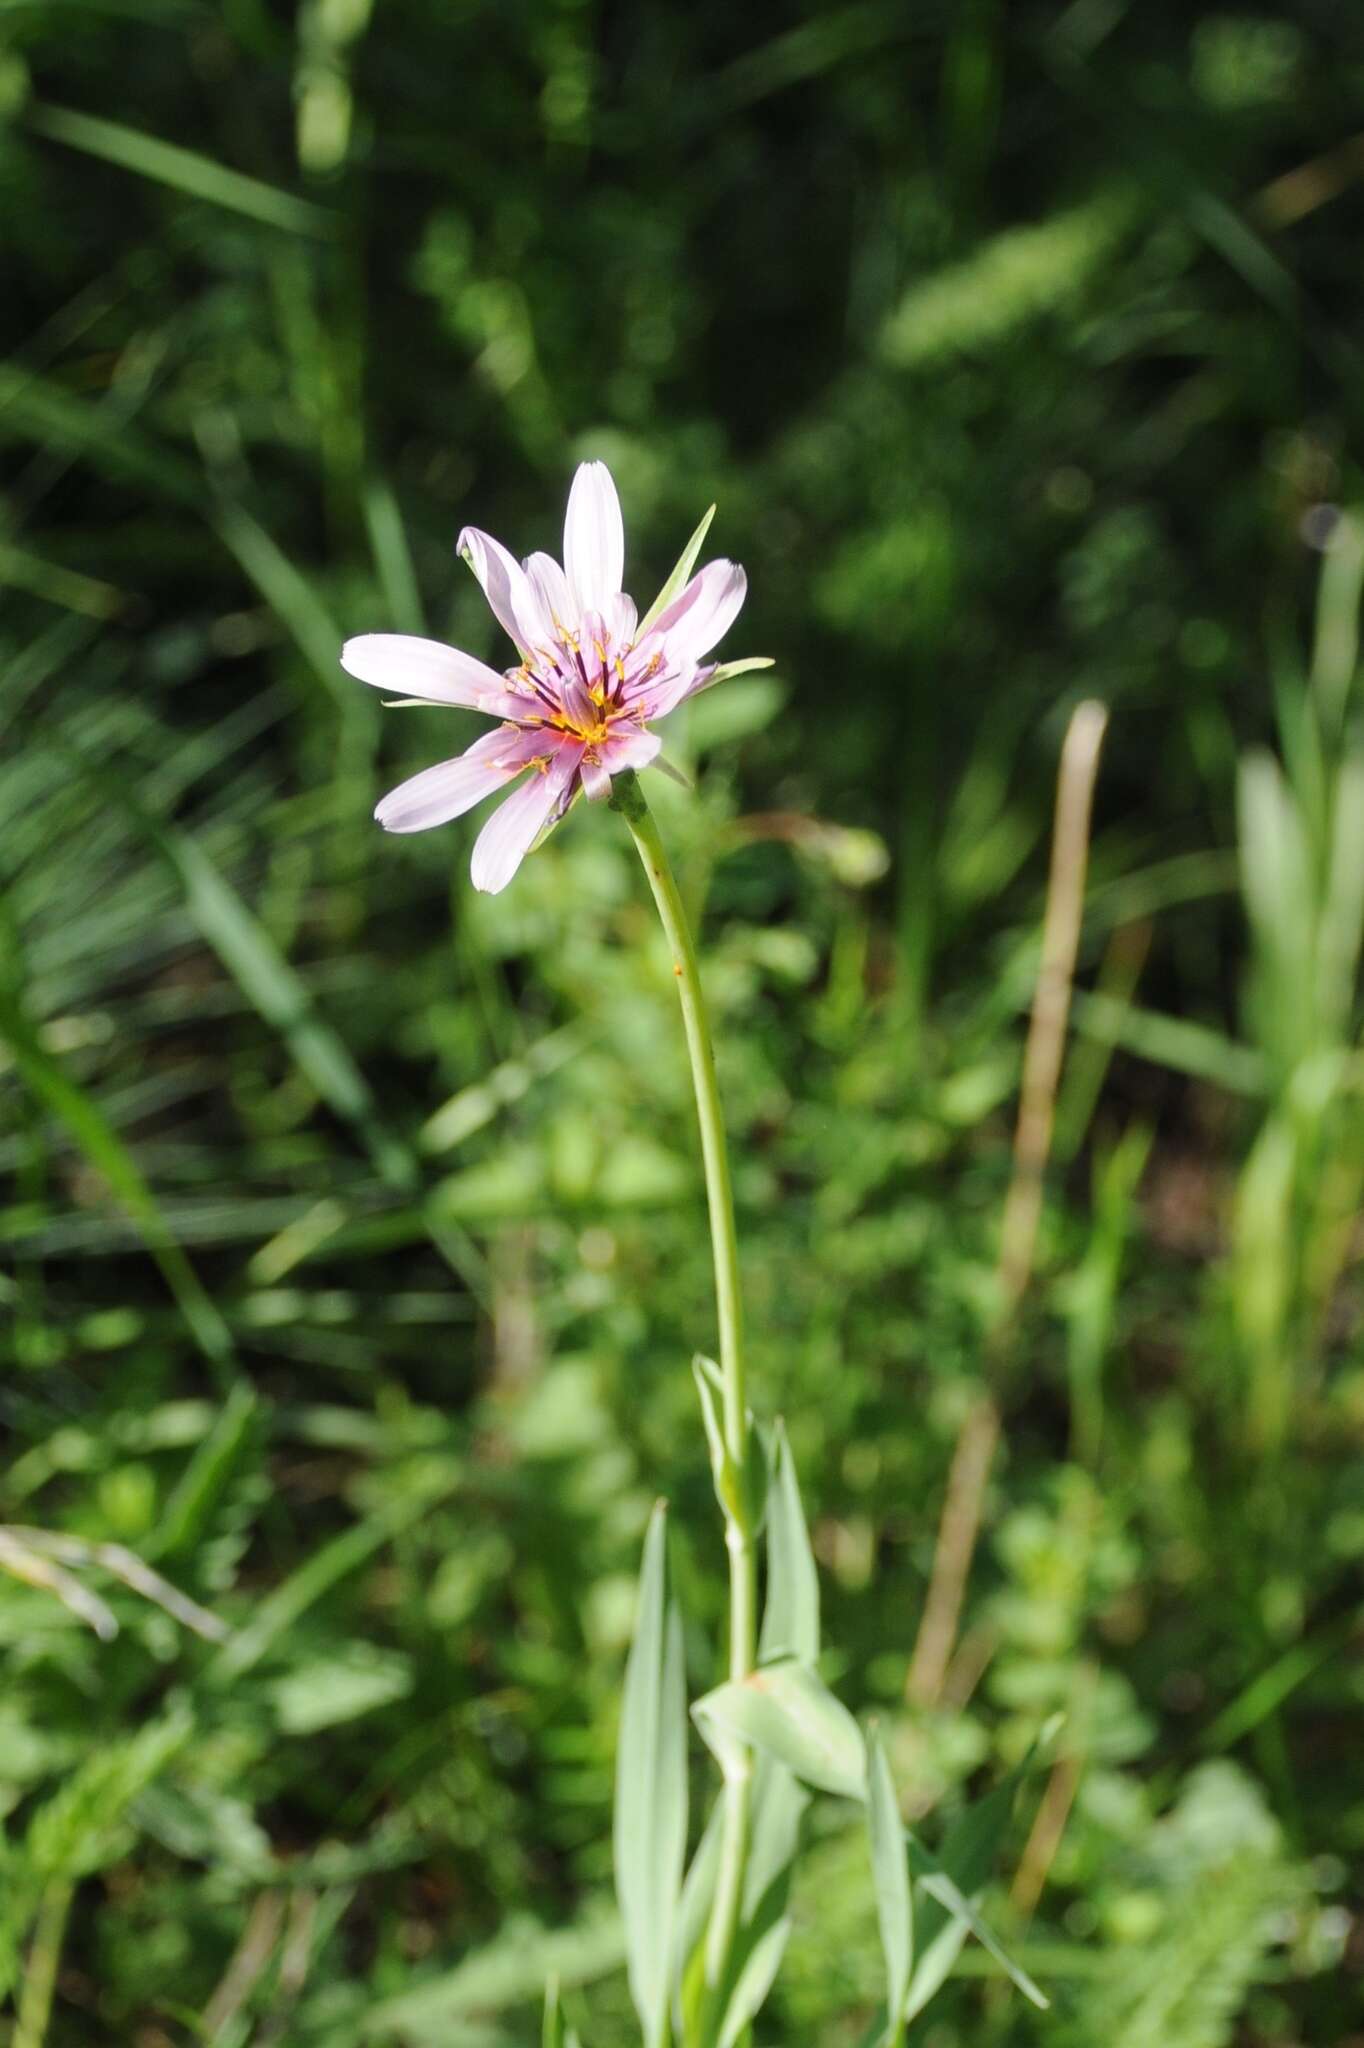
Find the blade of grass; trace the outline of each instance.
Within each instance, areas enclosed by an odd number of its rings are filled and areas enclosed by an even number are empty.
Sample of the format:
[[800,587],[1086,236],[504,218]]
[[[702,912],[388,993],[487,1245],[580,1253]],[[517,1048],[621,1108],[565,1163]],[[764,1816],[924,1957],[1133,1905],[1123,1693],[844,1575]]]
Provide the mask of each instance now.
[[311,1554],[303,1565],[267,1596],[244,1627],[225,1644],[205,1674],[209,1683],[226,1687],[254,1668],[311,1607],[335,1585],[365,1564],[376,1552],[456,1490],[465,1475],[463,1467],[447,1456],[437,1461],[429,1461],[403,1477],[396,1497]]
[[337,233],[338,217],[329,210],[218,163],[209,158],[145,134],[130,126],[38,100],[27,105],[25,123],[35,133],[150,180],[267,225],[295,234],[330,237]]
[[411,553],[398,504],[386,479],[374,478],[364,487],[363,508],[371,549],[387,609],[389,630],[422,636],[428,631]]
[[198,1346],[226,1383],[225,1368],[233,1353],[232,1339],[227,1326],[167,1226],[147,1180],[90,1095],[71,1079],[63,1067],[44,1047],[16,999],[0,985],[0,1031],[28,1088],[64,1125],[131,1216],[174,1297]]

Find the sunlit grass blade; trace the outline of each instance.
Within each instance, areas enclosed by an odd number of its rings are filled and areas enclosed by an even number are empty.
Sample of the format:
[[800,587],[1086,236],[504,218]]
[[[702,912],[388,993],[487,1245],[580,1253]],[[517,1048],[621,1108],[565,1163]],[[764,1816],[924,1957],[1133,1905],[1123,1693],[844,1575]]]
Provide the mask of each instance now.
[[36,133],[165,186],[267,225],[296,234],[327,237],[337,232],[338,220],[330,211],[193,152],[119,123],[48,103],[32,101],[25,112],[26,125]]

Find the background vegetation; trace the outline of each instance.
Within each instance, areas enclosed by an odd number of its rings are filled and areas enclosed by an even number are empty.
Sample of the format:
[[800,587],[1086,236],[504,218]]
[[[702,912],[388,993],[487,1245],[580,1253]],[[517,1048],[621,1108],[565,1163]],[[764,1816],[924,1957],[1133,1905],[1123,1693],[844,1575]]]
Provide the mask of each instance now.
[[[786,1416],[816,1529],[842,1698],[877,1714],[929,1839],[1062,1707],[1061,1761],[1032,1785],[991,1911],[1055,2001],[1038,2017],[973,1952],[917,2033],[925,2048],[1272,2048],[1360,2040],[1360,1561],[1364,1546],[1359,957],[1364,795],[1354,731],[1364,379],[1364,16],[1321,0],[1229,10],[1113,0],[590,7],[584,0],[7,0],[0,12],[0,328],[0,1175],[4,1562],[0,1588],[0,1970],[18,2048],[529,2043],[548,1969],[605,2048],[632,2038],[609,1892],[609,1768],[639,1541],[654,1496],[675,1502],[695,1691],[713,1676],[718,1588],[713,1506],[687,1361],[710,1321],[699,1177],[670,986],[618,820],[580,812],[496,903],[467,887],[468,828],[386,842],[368,816],[382,788],[467,737],[455,715],[384,712],[335,662],[347,632],[422,628],[493,655],[494,629],[452,543],[467,518],[527,550],[551,545],[573,460],[606,455],[626,500],[634,589],[646,602],[707,502],[753,593],[733,648],[779,664],[699,702],[675,742],[698,791],[656,797],[703,927],[734,1126],[758,1399]],[[986,1346],[1061,733],[1081,697],[1109,705],[1075,1010],[1034,1275],[1004,1345]],[[861,1832],[826,1817],[767,2041],[856,2043],[879,1995]],[[958,1643],[940,1687],[909,1682],[953,1444],[989,1381],[1004,1419]],[[231,1629],[217,1642],[127,1586],[130,1551]]]

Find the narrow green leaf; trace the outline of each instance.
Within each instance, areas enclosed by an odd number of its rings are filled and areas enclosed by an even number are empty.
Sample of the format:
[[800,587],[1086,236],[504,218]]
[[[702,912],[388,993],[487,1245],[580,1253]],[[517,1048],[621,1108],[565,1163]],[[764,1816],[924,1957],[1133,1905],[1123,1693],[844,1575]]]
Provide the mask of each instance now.
[[617,1761],[614,1842],[616,1889],[624,1924],[630,1989],[648,2048],[659,2048],[667,2040],[675,1938],[685,1852],[687,1812],[686,1697],[681,1619],[668,1588],[665,1506],[659,1502],[651,1518],[644,1547],[636,1630],[626,1670]]
[[1364,936],[1364,758],[1357,754],[1342,761],[1333,800],[1333,815],[1318,938],[1320,1005],[1324,1028],[1343,1040],[1347,1037]]
[[750,1928],[743,1930],[734,1982],[725,2007],[719,2035],[718,2048],[733,2048],[763,2004],[774,1980],[789,1937],[791,1921],[783,1914],[755,1932]]
[[679,2040],[690,2043],[696,2032],[705,1992],[704,1956],[706,1933],[718,1875],[723,1827],[723,1808],[719,1800],[713,1806],[686,1875],[679,1904],[673,1994],[674,2029]]
[[340,667],[339,652],[344,637],[320,593],[264,527],[239,504],[223,500],[209,514],[213,528],[266,601],[280,617],[323,684],[345,712],[354,701],[353,685]]
[[699,696],[716,685],[750,672],[772,668],[775,658],[769,657],[748,657],[717,665],[715,669],[698,688],[691,693],[693,697]]
[[309,1555],[302,1566],[274,1588],[256,1608],[246,1625],[222,1647],[205,1673],[208,1684],[229,1685],[255,1667],[308,1610],[336,1584],[367,1562],[376,1552],[456,1490],[463,1477],[463,1468],[447,1457],[432,1457],[400,1475],[393,1498],[381,1509],[354,1523]]
[[163,1557],[189,1549],[201,1534],[252,1436],[252,1427],[259,1403],[249,1383],[242,1379],[232,1386],[207,1435],[201,1439],[170,1496],[149,1547],[151,1556]]
[[365,524],[391,630],[424,637],[427,627],[415,567],[397,500],[386,478],[372,478],[364,488],[363,501]]
[[738,1522],[756,1537],[764,1528],[767,1508],[768,1460],[761,1433],[753,1425],[750,1411],[746,1465],[742,1472],[735,1466],[725,1440],[723,1421],[724,1382],[718,1364],[699,1353],[693,1357],[693,1373],[700,1399],[716,1497],[728,1523]]
[[926,1899],[919,1916],[919,1948],[906,2006],[906,2020],[917,2015],[941,1987],[969,1933],[974,1934],[1023,1994],[1042,2010],[1050,2003],[1028,1974],[1013,1961],[971,1902],[988,1877],[1009,1819],[1017,1786],[1033,1762],[1032,1753],[996,1787],[959,1817],[944,1839],[939,1858],[934,1858],[908,1829],[910,1867]]
[[[750,1832],[739,1933],[731,1960],[730,1991],[722,2013],[726,2022],[750,1954],[784,1915],[803,1817],[810,1795],[789,1769],[766,1754],[756,1757],[751,1803]],[[723,1808],[715,1805],[687,1874],[679,1914],[674,2010],[676,2031],[680,2039],[691,2039],[704,1990],[703,1966],[705,1935],[714,1893],[722,1838]],[[747,1997],[756,1981],[756,1971],[748,1976],[743,1995]]]
[[640,640],[661,613],[679,593],[689,578],[717,508],[713,503],[701,520],[651,606],[637,628],[636,641]]
[[715,1490],[721,1506],[725,1508],[727,1479],[731,1467],[724,1440],[717,1388],[718,1368],[712,1360],[697,1354],[691,1363],[701,1407]]
[[96,1871],[119,1852],[118,1832],[132,1803],[188,1744],[196,1729],[189,1713],[178,1708],[159,1721],[147,1724],[131,1737],[93,1749],[31,1819],[25,1842],[25,1860],[40,1880],[77,1879]]
[[863,1740],[853,1717],[824,1685],[812,1668],[791,1658],[755,1671],[746,1680],[724,1684],[699,1700],[691,1710],[705,1741],[722,1760],[727,1746],[736,1742],[751,1746],[783,1763],[807,1784],[843,1797],[861,1799],[866,1791]]
[[542,2048],[567,2048],[566,2028],[559,1997],[559,1979],[556,1972],[546,1982],[542,2032]]
[[778,1881],[789,1875],[797,1854],[801,1821],[810,1801],[810,1793],[786,1767],[765,1756],[758,1756],[755,1767],[749,1846],[745,1879],[744,1914],[750,1920],[758,1916],[764,1898]]
[[[724,1993],[719,2003],[718,2042],[736,2040],[762,2005],[773,1980],[790,1931],[787,1904],[803,1815],[810,1796],[787,1767],[760,1753],[755,1762],[741,1917]],[[706,1930],[714,1894],[723,1830],[723,1808],[716,1804],[688,1872],[679,1913],[676,1975],[673,2002],[676,2035],[685,2042],[694,2039],[705,1994],[704,1957]]]
[[887,1983],[887,2048],[894,2048],[903,2037],[905,2005],[909,1994],[913,1956],[912,1898],[905,1836],[894,1786],[880,1736],[874,1728],[867,1735],[868,1820],[874,1888]]
[[0,408],[7,434],[19,433],[43,445],[54,445],[90,462],[98,471],[131,481],[198,512],[205,496],[202,473],[192,462],[146,438],[125,416],[102,403],[75,395],[63,385],[13,364],[0,364]]
[[772,1476],[768,1494],[767,1545],[768,1572],[766,1596],[759,1647],[759,1660],[763,1665],[788,1656],[813,1665],[820,1648],[820,1601],[818,1581],[791,1452],[782,1420],[774,1426],[772,1444]]
[[1347,511],[1337,521],[1322,559],[1315,628],[1311,683],[1329,729],[1340,729],[1358,671],[1361,592],[1364,588],[1364,523],[1358,511]]
[[[693,1715],[704,1738],[723,1763],[726,1746],[741,1742],[778,1761],[813,1787],[856,1800],[867,1797],[866,1754],[857,1724],[808,1666],[789,1660],[760,1670],[743,1683],[723,1685],[694,1704]],[[1032,1766],[1031,1754],[1009,1777],[959,1819],[945,1840],[940,1859],[932,1857],[907,1829],[910,1868],[926,1898],[919,1914],[920,1943],[905,2002],[905,2021],[921,2011],[949,1973],[969,1932],[973,1933],[1024,1995],[1044,2009],[1048,2002],[1029,1975],[1014,1962],[970,1901],[988,1877],[1022,1776]]]

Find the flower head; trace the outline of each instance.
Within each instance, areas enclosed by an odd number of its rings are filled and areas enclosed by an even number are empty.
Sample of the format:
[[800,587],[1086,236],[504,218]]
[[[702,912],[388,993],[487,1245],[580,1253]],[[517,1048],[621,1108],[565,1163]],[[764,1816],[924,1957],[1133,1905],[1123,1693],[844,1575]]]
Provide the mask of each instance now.
[[374,815],[388,831],[412,832],[443,824],[514,781],[519,784],[483,827],[472,852],[474,886],[493,893],[505,887],[536,840],[563,816],[580,793],[603,799],[614,775],[652,763],[662,744],[648,726],[720,676],[767,663],[747,662],[721,669],[705,659],[738,614],[747,588],[743,568],[719,559],[685,581],[705,529],[705,521],[662,596],[641,626],[632,600],[621,591],[625,540],[618,495],[606,465],[589,461],[576,471],[566,511],[563,565],[541,552],[519,562],[493,538],[471,526],[461,533],[457,548],[476,574],[492,610],[518,650],[518,663],[502,673],[445,644],[406,635],[370,634],[346,642],[340,660],[349,674],[404,698],[477,709],[501,722],[460,756],[424,770],[383,797]]

